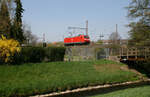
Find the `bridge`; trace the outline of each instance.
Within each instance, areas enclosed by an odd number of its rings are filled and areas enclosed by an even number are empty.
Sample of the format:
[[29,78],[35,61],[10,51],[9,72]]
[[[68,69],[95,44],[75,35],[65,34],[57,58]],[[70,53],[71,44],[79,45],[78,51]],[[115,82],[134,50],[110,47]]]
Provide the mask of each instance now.
[[92,60],[107,59],[117,61],[145,61],[149,59],[150,59],[150,47],[123,47],[123,46],[116,48],[112,48],[107,45],[93,44],[89,44],[91,45],[72,46],[66,47],[66,51],[65,58],[66,61],[79,61],[88,60]]

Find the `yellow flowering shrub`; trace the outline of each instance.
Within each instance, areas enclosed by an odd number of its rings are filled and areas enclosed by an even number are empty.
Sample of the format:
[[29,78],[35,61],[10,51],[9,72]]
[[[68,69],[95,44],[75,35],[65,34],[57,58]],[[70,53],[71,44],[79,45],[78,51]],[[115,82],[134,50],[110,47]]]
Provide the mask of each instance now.
[[6,39],[2,34],[2,38],[0,40],[0,60],[5,63],[11,62],[11,57],[13,57],[17,51],[19,53],[21,50],[19,42],[13,39]]

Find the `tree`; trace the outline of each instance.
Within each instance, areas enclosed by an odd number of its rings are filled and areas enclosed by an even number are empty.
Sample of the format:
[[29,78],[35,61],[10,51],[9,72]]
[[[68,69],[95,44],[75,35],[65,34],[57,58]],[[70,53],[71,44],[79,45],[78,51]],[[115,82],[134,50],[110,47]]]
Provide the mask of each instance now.
[[22,14],[24,10],[22,6],[21,0],[0,0],[0,36],[2,33],[5,37],[10,38],[12,38],[19,41],[21,43],[23,43],[25,39],[25,38],[22,25]]
[[132,45],[139,46],[150,46],[150,42],[149,44],[150,40],[150,26],[140,22],[133,22],[129,24],[129,26],[131,29],[129,32],[130,38],[129,45],[131,45],[134,46]]
[[16,0],[14,1],[16,5],[16,7],[15,14],[13,23],[12,27],[11,31],[12,29],[12,32],[11,37],[17,40],[21,43],[23,43],[23,42],[25,39],[23,32],[22,25],[22,14],[24,10],[22,5],[21,0]]
[[38,39],[36,35],[33,35],[31,29],[27,24],[23,24],[23,28],[24,36],[26,40],[25,43],[29,45],[36,46],[37,42]]
[[128,12],[128,17],[134,20],[137,20],[132,22],[127,26],[129,26],[131,30],[129,31],[130,41],[129,43],[133,45],[146,45],[148,44],[147,41],[150,41],[150,0],[132,0],[128,7],[127,6]]
[[110,54],[113,55],[118,55],[119,54],[118,50],[119,52],[119,48],[121,45],[120,46],[121,37],[117,31],[115,32],[114,32],[109,36],[110,44],[108,45],[110,49]]
[[109,39],[111,43],[111,44],[116,45],[120,44],[121,37],[120,36],[117,32],[113,32],[109,37]]
[[3,0],[1,1],[0,10],[0,35],[4,35],[5,37],[10,38],[11,28],[11,21],[9,12],[8,7],[7,3],[8,4],[5,0]]

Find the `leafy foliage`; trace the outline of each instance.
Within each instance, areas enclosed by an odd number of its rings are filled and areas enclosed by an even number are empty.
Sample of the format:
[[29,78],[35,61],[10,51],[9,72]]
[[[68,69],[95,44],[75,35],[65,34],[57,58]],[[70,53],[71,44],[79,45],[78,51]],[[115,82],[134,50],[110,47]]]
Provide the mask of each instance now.
[[33,62],[31,63],[42,62],[44,60],[45,56],[45,52],[44,48],[40,47],[24,47],[23,49],[22,47],[22,52],[20,54],[20,58],[21,56],[22,63],[26,63]]
[[23,33],[24,33],[22,27],[23,29],[22,24],[22,14],[24,10],[23,9],[22,5],[21,0],[1,0],[0,3],[0,35],[3,35],[8,38],[12,38],[19,41],[21,43],[23,43],[25,39],[25,37]]
[[140,46],[144,46],[142,45],[146,46],[150,46],[150,26],[145,25],[144,23],[138,22],[137,23],[133,22],[129,24],[129,27],[132,29],[129,31],[130,39],[129,44],[133,46],[133,45]]
[[65,48],[63,47],[47,47],[49,48],[45,48],[45,52],[47,60],[47,61],[51,62],[54,61],[52,62],[57,61],[63,61],[64,59],[65,52]]
[[46,48],[40,47],[23,47],[20,53],[15,54],[15,57],[14,55],[12,64],[19,64],[17,65],[24,63],[34,63],[47,62],[62,61],[64,60],[65,48],[61,47],[50,47]]
[[0,38],[0,61],[4,63],[8,63],[12,61],[11,58],[12,57],[16,54],[14,53],[19,53],[21,49],[20,48],[19,42],[15,40],[11,39],[6,39],[3,35],[1,40]]
[[22,6],[21,0],[16,0],[14,1],[16,5],[16,9],[15,13],[16,11],[14,21],[12,27],[12,36],[11,37],[17,40],[21,43],[23,43],[23,42],[25,39],[25,37],[23,33],[22,24],[22,14],[24,10]]
[[129,32],[129,33],[131,40],[129,43],[131,43],[131,45],[135,45],[146,46],[149,44],[150,40],[150,0],[132,0],[128,7],[127,6],[128,12],[128,17],[133,19],[137,21],[135,21],[130,23],[129,26],[132,29]]
[[1,3],[0,8],[0,35],[4,35],[5,37],[10,38],[11,28],[11,21],[9,12],[6,0],[2,0],[0,3]]
[[131,18],[136,18],[145,19],[149,19],[150,17],[150,9],[149,11],[150,7],[150,0],[132,0],[128,7],[127,7],[129,11],[128,16]]

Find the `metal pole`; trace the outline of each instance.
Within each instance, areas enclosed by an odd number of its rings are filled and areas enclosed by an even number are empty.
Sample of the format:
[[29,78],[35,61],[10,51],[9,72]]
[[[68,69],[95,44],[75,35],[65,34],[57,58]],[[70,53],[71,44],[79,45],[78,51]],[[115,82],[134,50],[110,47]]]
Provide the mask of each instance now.
[[88,19],[86,22],[86,35],[88,35]]
[[116,33],[118,33],[118,25],[116,23]]

